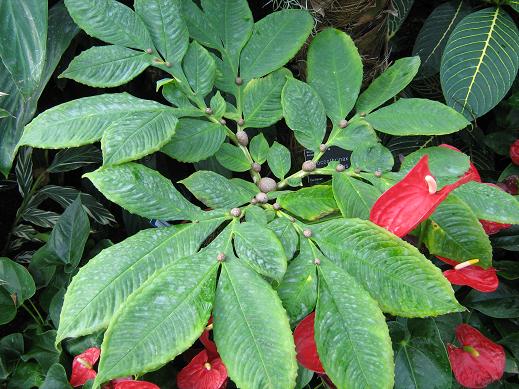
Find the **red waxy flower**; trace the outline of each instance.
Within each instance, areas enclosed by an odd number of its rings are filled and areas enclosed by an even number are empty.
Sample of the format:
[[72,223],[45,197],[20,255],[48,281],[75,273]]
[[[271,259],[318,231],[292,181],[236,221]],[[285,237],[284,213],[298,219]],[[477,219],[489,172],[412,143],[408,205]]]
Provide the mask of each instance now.
[[477,262],[477,260],[473,260],[461,263],[445,258],[436,256],[442,261],[454,267],[454,268],[443,272],[443,274],[452,284],[459,285],[465,285],[482,292],[492,292],[496,290],[499,284],[499,283],[495,268],[484,269],[478,266],[473,266],[473,264]]
[[206,349],[210,358],[216,357],[220,356],[219,355],[217,351],[216,345],[210,338],[210,333],[213,327],[213,321],[212,316],[209,320],[208,324],[199,339]]
[[177,376],[177,385],[179,389],[223,389],[226,387],[227,379],[227,372],[222,360],[218,357],[210,359],[207,350],[204,349],[191,360],[189,364],[180,371]]
[[456,329],[456,337],[462,346],[458,348],[449,343],[447,349],[451,366],[457,380],[462,386],[473,389],[484,388],[492,382],[498,380],[502,377],[505,366],[505,353],[502,346],[491,341],[474,328],[466,324],[461,324]]
[[84,384],[89,380],[96,378],[96,371],[92,368],[99,358],[100,354],[100,348],[93,347],[86,350],[82,353],[74,357],[72,364],[72,372],[70,380],[70,384],[74,387],[80,386]]
[[514,164],[519,165],[519,139],[515,141],[514,142],[510,147],[509,154],[511,159]]
[[310,370],[320,373],[324,373],[324,369],[320,361],[317,351],[314,335],[314,328],[315,312],[312,312],[300,322],[294,331],[294,338],[297,355],[296,354],[297,359],[301,365]]
[[405,236],[419,224],[430,216],[436,208],[448,195],[452,191],[461,185],[473,179],[473,174],[466,174],[456,182],[452,184],[444,186],[441,190],[437,190],[437,186],[436,181],[432,175],[428,166],[428,155],[424,155],[413,169],[412,168],[402,180],[382,194],[373,206],[370,213],[370,220],[374,223],[385,228],[399,237]]
[[[464,176],[469,175],[473,178],[470,179],[473,181],[482,182],[480,175],[477,169],[474,164],[471,161],[469,170],[464,174],[466,175]],[[444,147],[461,153],[461,150],[453,146],[446,144],[442,144],[438,146],[440,147]]]
[[124,381],[119,381],[112,385],[113,389],[161,389],[156,385],[152,383],[144,381],[126,380]]
[[493,222],[485,220],[479,220],[482,225],[484,230],[487,235],[492,235],[510,227],[511,227],[511,224],[507,224],[495,222]]

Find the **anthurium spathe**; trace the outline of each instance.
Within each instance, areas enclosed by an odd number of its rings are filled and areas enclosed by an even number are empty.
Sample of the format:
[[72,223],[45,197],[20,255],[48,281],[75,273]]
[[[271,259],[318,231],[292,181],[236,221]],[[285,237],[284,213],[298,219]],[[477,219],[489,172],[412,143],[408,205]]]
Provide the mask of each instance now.
[[462,263],[438,256],[440,260],[454,267],[443,272],[444,276],[453,284],[458,285],[465,285],[482,292],[492,292],[496,290],[499,284],[499,281],[495,269],[493,268],[484,269],[474,264],[478,263],[473,260]]
[[124,380],[126,381],[121,381],[114,384],[112,386],[113,389],[160,389],[159,386],[149,382],[144,381],[128,380]]
[[430,171],[428,164],[428,155],[424,155],[419,161],[414,168],[410,170],[402,180],[382,194],[372,207],[370,214],[370,220],[374,223],[385,228],[396,235],[402,237],[406,235],[411,231],[420,223],[429,217],[440,203],[448,196],[448,194],[461,185],[473,179],[473,174],[466,174],[453,184],[447,185],[440,190],[437,189],[437,183]]
[[100,348],[93,347],[86,350],[82,353],[74,357],[72,364],[72,374],[70,379],[70,383],[73,387],[77,387],[82,385],[86,383],[87,381],[95,378],[97,374],[93,367],[99,358],[100,354]]
[[307,369],[320,373],[324,373],[324,369],[321,363],[317,352],[317,348],[314,336],[314,330],[315,312],[313,312],[307,316],[299,323],[294,332],[294,338],[298,362]]
[[457,381],[463,386],[470,388],[484,388],[492,382],[498,380],[502,377],[505,367],[505,353],[502,346],[493,342],[471,326],[466,324],[460,324],[456,329],[456,337],[460,344],[460,348],[448,343],[447,349],[451,366]]
[[188,365],[181,370],[177,376],[177,385],[179,389],[224,389],[226,386],[228,375],[225,367],[221,359],[218,357],[211,358],[207,350],[204,349],[193,358]]

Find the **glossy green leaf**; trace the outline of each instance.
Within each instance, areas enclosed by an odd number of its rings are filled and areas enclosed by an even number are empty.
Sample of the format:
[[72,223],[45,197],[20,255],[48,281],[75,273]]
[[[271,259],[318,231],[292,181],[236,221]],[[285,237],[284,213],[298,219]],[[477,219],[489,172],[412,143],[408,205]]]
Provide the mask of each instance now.
[[56,343],[68,337],[77,337],[107,328],[113,315],[120,305],[151,276],[158,270],[177,260],[192,256],[209,235],[223,222],[225,218],[215,218],[179,227],[175,226],[163,228],[155,228],[141,231],[120,243],[112,246],[104,250],[85,265],[73,279],[66,293],[61,314]]
[[475,214],[471,211],[470,207],[461,200],[455,196],[451,195],[438,206],[436,210],[430,218],[431,222],[427,225],[424,237],[424,241],[431,254],[437,255],[461,262],[472,259],[480,259],[478,265],[487,268],[491,266],[492,260],[492,249],[489,239]]
[[240,59],[240,76],[246,80],[261,77],[283,66],[297,53],[304,43],[311,32],[314,24],[313,19],[307,11],[291,9],[293,10],[284,10],[272,13],[255,23],[252,35],[242,51]]
[[463,301],[463,304],[493,318],[515,318],[519,317],[519,294],[517,290],[502,282],[500,284],[496,291],[488,293],[483,293],[472,289]]
[[269,145],[266,139],[262,133],[260,133],[251,139],[249,146],[249,150],[254,161],[261,164],[267,160],[269,149]]
[[482,183],[472,181],[457,188],[454,192],[455,195],[469,206],[478,219],[502,223],[519,224],[519,202],[513,197],[499,188]]
[[382,172],[391,170],[394,164],[394,158],[390,151],[386,147],[379,143],[376,143],[371,145],[365,144],[361,145],[355,149],[351,156],[351,165],[364,171],[373,172],[378,171]]
[[293,225],[287,218],[281,217],[277,218],[268,223],[267,228],[271,229],[276,235],[281,242],[284,250],[288,259],[292,258],[298,247],[299,239],[298,235]]
[[334,173],[332,182],[333,194],[339,208],[344,218],[358,218],[368,220],[371,208],[381,194],[381,193],[377,188],[362,181],[352,178],[344,173]]
[[36,91],[43,75],[45,64],[47,36],[48,10],[47,0],[28,0],[23,2],[15,2],[9,1],[0,3],[0,15],[2,22],[0,29],[0,56],[4,65],[7,69],[15,84],[18,91],[27,99]]
[[11,295],[7,290],[0,286],[0,325],[8,323],[13,320],[16,315],[16,306]]
[[377,108],[401,92],[413,79],[417,73],[420,66],[420,58],[418,56],[402,58],[398,60],[371,83],[370,85],[359,97],[356,104],[356,110],[357,112],[366,114]]
[[228,143],[223,143],[218,151],[215,156],[219,163],[224,167],[232,171],[241,172],[245,172],[251,168],[251,164],[247,157],[239,147],[232,145]]
[[134,50],[119,46],[102,46],[98,47],[93,47],[83,52],[72,60],[68,67],[59,77],[72,79],[80,83],[95,87],[113,87],[125,84],[130,81],[144,71],[152,62],[153,57],[145,52]]
[[52,173],[66,172],[77,169],[84,166],[96,164],[100,164],[102,160],[101,153],[97,147],[91,145],[87,145],[82,147],[65,149],[58,152],[47,169],[47,172]]
[[44,380],[44,375],[41,367],[38,363],[32,362],[27,363],[21,363],[17,365],[16,369],[11,377],[10,376],[8,389],[23,389],[27,388],[40,387]]
[[18,156],[15,169],[16,180],[18,185],[18,189],[21,195],[25,198],[29,193],[32,187],[33,183],[33,171],[32,152],[32,148],[28,147],[24,147],[19,153]]
[[284,209],[298,217],[312,221],[317,220],[335,212],[338,211],[338,207],[335,201],[333,194],[332,187],[328,185],[315,185],[315,186],[304,188],[284,194],[278,197],[277,201]]
[[471,10],[467,2],[462,0],[453,0],[442,4],[435,8],[429,15],[425,21],[416,39],[413,49],[413,55],[419,55],[422,63],[419,72],[420,78],[426,78],[438,74],[440,71],[442,56],[449,37],[456,26]]
[[130,212],[146,218],[168,220],[192,220],[200,216],[200,209],[189,202],[181,195],[169,180],[156,171],[137,163],[128,163],[122,165],[102,168],[85,175],[104,196]]
[[388,16],[388,40],[394,37],[407,17],[413,5],[415,0],[393,0],[392,4],[395,12]]
[[448,177],[460,177],[468,171],[470,167],[470,160],[468,156],[455,150],[452,150],[446,147],[433,146],[433,147],[422,148],[406,156],[405,157],[401,165],[400,172],[406,173],[412,169],[424,155],[429,155],[428,162],[431,173],[435,178]]
[[472,13],[459,22],[450,36],[443,53],[440,73],[443,93],[448,104],[464,115],[468,120],[473,120],[485,114],[498,104],[508,91],[515,79],[519,66],[519,31],[511,17],[500,7],[491,7]]
[[16,305],[19,306],[26,300],[33,296],[35,292],[35,284],[28,270],[23,266],[5,257],[0,257],[0,285],[8,291],[15,299]]
[[227,106],[225,99],[222,97],[220,91],[217,91],[215,95],[211,98],[210,103],[210,108],[211,108],[213,112],[213,116],[219,119],[221,119],[225,113]]
[[281,93],[287,79],[291,74],[289,70],[282,68],[262,78],[254,79],[247,83],[243,91],[243,111],[245,123],[243,128],[262,128],[267,127],[279,121],[283,117],[283,113],[281,103]]
[[294,388],[297,371],[294,342],[287,317],[278,296],[269,284],[247,266],[234,258],[223,264],[218,284],[214,310],[214,338],[220,355],[227,369],[228,374],[238,387],[279,389]]
[[264,226],[268,223],[268,220],[266,211],[262,208],[258,206],[254,206],[252,207],[246,208],[245,213],[245,221],[250,222],[251,222]]
[[289,171],[291,167],[291,155],[289,150],[283,145],[275,141],[268,151],[267,158],[268,163],[269,167],[274,175],[279,179],[283,179]]
[[200,45],[194,40],[190,45],[183,59],[182,66],[190,86],[194,93],[200,97],[204,97],[212,90],[216,75],[216,65],[214,60],[207,50]]
[[172,63],[179,63],[182,59],[188,48],[189,40],[189,35],[187,27],[181,15],[182,0],[135,0],[134,5],[137,14],[141,17],[149,32],[155,46],[159,51],[164,59]]
[[261,274],[280,282],[287,268],[287,257],[280,241],[276,235],[272,230],[253,222],[246,222],[240,224],[234,228],[234,247],[239,258],[250,265],[252,269]]
[[147,111],[133,112],[117,120],[105,129],[101,141],[101,147],[103,151],[103,165],[113,165],[139,159],[158,150],[168,142],[174,134],[178,120],[174,111],[170,107],[163,106],[163,108]]
[[158,91],[161,85],[162,87],[162,94],[165,99],[170,103],[175,106],[181,108],[194,108],[194,107],[184,92],[180,89],[179,84],[176,80],[172,79],[164,79],[157,82],[156,90]]
[[223,143],[226,137],[225,129],[220,124],[198,119],[186,118],[181,118],[178,123],[175,133],[171,139],[166,145],[162,147],[161,151],[169,156],[182,162],[197,162],[205,159],[215,154]]
[[318,267],[319,285],[319,295],[316,308],[315,327],[315,339],[320,360],[327,374],[336,386],[342,388],[363,388],[374,387],[382,389],[389,389],[393,387],[394,379],[393,355],[391,345],[391,341],[384,317],[377,303],[362,287],[353,277],[324,257]]
[[186,23],[191,37],[205,46],[222,50],[222,43],[216,28],[206,14],[191,0],[184,0],[181,2],[182,6],[182,15],[185,22]]
[[240,206],[250,201],[249,193],[237,184],[226,178],[216,173],[208,171],[198,171],[181,181],[195,197],[209,207],[214,208],[231,208]]
[[329,137],[327,143],[329,146],[334,145],[346,150],[354,150],[359,147],[365,145],[367,146],[376,144],[379,140],[372,126],[364,120],[356,120],[348,125],[346,128],[335,127]]
[[283,115],[287,124],[293,131],[298,142],[306,148],[314,151],[318,149],[323,140],[326,130],[326,115],[324,106],[317,92],[309,85],[301,81],[294,79],[288,79],[282,91],[282,97]]
[[432,316],[461,311],[465,309],[456,301],[451,285],[437,268],[414,247],[386,230],[368,221],[357,219],[335,219],[312,226],[313,237],[325,255],[343,268],[363,286],[379,304],[384,312],[405,317],[419,317]]
[[390,322],[389,326],[395,357],[395,389],[443,388],[447,389],[451,388],[452,373],[444,342],[450,342],[452,339],[442,339],[440,329],[434,318],[427,319],[417,319]]
[[125,5],[115,0],[65,0],[65,4],[73,20],[89,35],[112,44],[145,50],[154,47],[149,33],[141,17],[136,15],[134,11]]
[[216,65],[216,69],[215,86],[220,90],[237,96],[238,88],[235,82],[236,80],[236,74],[237,70],[234,68],[232,63],[230,63],[231,59],[228,55],[224,55],[222,59],[213,53],[211,55]]
[[460,130],[470,124],[463,116],[453,109],[441,103],[432,100],[413,98],[405,98],[367,115],[366,120],[378,131],[392,135],[440,135],[449,134]]
[[317,34],[310,45],[308,51],[308,72],[307,81],[319,95],[324,105],[327,114],[334,125],[338,125],[339,121],[345,118],[354,106],[361,87],[363,72],[361,59],[353,40],[344,32],[336,29],[328,28]]
[[56,363],[51,366],[47,372],[45,379],[40,389],[53,389],[58,388],[69,389],[73,387],[69,383],[66,372],[63,366],[58,363]]
[[[290,320],[291,325],[295,325],[314,310],[317,299],[317,277],[316,268],[314,262],[314,255],[307,240],[301,240],[300,251],[299,255],[289,263],[287,270],[277,290],[279,296]],[[287,220],[283,218],[278,220]]]
[[59,361],[59,351],[54,347],[54,343],[56,336],[56,330],[48,330],[44,332],[38,330],[31,334],[31,340],[30,347],[21,358],[24,361],[36,360],[43,369],[46,372],[51,366]]
[[168,362],[191,346],[204,330],[210,316],[215,294],[216,278],[218,267],[215,253],[211,250],[207,250],[191,258],[177,261],[164,268],[149,279],[134,293],[126,301],[114,316],[105,334],[101,350],[101,356],[96,382],[101,383],[111,379],[155,370]]
[[29,145],[40,148],[59,148],[76,147],[95,142],[101,139],[103,132],[115,122],[130,114],[138,116],[144,112],[159,111],[164,110],[165,106],[155,102],[134,97],[126,93],[106,94],[82,98],[65,103],[52,108],[37,116],[30,124],[25,127],[24,133],[18,145]]
[[5,380],[8,376],[15,368],[18,363],[20,358],[24,351],[24,339],[21,333],[12,333],[12,334],[5,336],[0,339],[0,379]]

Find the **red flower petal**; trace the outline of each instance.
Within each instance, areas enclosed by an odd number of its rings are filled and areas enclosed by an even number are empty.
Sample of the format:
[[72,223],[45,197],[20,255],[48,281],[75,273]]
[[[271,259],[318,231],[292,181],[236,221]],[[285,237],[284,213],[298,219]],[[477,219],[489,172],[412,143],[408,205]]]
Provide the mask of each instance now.
[[137,381],[131,380],[129,381],[121,381],[116,383],[113,387],[113,389],[161,389],[156,385],[152,383],[144,381]]
[[453,184],[447,185],[440,190],[430,194],[430,188],[426,178],[428,176],[432,177],[428,165],[428,155],[424,155],[414,168],[410,170],[402,180],[382,194],[371,209],[370,216],[370,220],[374,223],[389,230],[391,232],[400,237],[407,235],[411,231],[419,224],[430,216],[436,208],[448,195],[452,191],[461,185],[473,179],[471,174],[461,177],[458,181]]
[[485,220],[479,220],[482,225],[484,230],[487,235],[492,235],[510,227],[511,227],[511,224],[507,224],[495,222],[493,222]]
[[294,338],[297,355],[296,356],[299,363],[308,369],[320,373],[324,373],[324,369],[320,361],[317,351],[314,335],[314,328],[315,312],[312,312],[299,323],[294,332]]
[[519,139],[515,141],[514,142],[510,147],[509,154],[512,161],[515,165],[519,165]]
[[223,389],[226,387],[227,377],[227,372],[225,366],[220,358],[209,359],[207,350],[203,350],[192,359],[189,364],[180,371],[177,376],[177,385],[179,389]]
[[452,369],[457,380],[460,384],[468,388],[484,388],[492,382],[498,380],[502,377],[505,366],[505,353],[502,346],[491,341],[474,328],[466,324],[461,324],[456,329],[456,336],[463,347],[459,348],[449,344],[447,349]]
[[218,352],[217,351],[216,344],[210,338],[210,331],[212,330],[212,326],[211,326],[213,321],[212,317],[208,320],[208,324],[206,328],[202,334],[199,338],[200,341],[204,346],[208,352],[209,357],[211,358],[215,358],[219,356]]
[[74,387],[80,386],[86,383],[87,381],[96,377],[96,371],[92,368],[99,358],[100,354],[100,348],[93,347],[86,350],[82,353],[74,357],[72,364],[72,372],[70,380],[70,384]]
[[[498,288],[499,282],[495,269],[493,268],[484,269],[478,266],[471,265],[458,270],[456,269],[451,269],[443,272],[443,274],[452,284],[459,285],[465,285],[482,292],[493,292]],[[445,258],[437,256],[442,261],[452,266],[455,266],[459,264],[458,262]]]
[[[469,170],[465,173],[465,175],[469,175],[473,178],[470,179],[473,181],[482,182],[480,175],[477,169],[474,164],[471,161]],[[453,146],[446,144],[442,144],[438,146],[448,148],[455,151],[461,152],[462,151]]]

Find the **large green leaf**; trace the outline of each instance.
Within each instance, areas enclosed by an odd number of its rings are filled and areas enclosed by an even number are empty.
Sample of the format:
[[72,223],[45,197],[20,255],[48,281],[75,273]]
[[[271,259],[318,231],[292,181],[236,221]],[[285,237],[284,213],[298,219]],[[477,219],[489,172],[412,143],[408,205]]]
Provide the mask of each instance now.
[[281,217],[277,218],[268,223],[267,228],[271,229],[277,236],[281,242],[286,255],[289,260],[292,258],[298,247],[299,239],[298,235],[292,223],[287,218]]
[[519,294],[516,288],[511,287],[503,282],[501,282],[497,290],[493,292],[487,293],[480,292],[472,289],[463,301],[463,304],[493,318],[519,318]]
[[114,316],[105,334],[101,350],[101,358],[96,382],[100,384],[111,379],[155,370],[168,362],[191,346],[204,330],[210,315],[215,295],[216,275],[218,269],[217,254],[212,250],[205,250],[196,256],[175,262],[162,269],[149,279],[134,293],[126,301]]
[[133,112],[111,123],[105,130],[102,136],[101,143],[101,147],[103,151],[103,165],[113,165],[139,159],[158,150],[168,142],[174,134],[178,120],[175,111],[169,107],[163,106],[159,109],[155,109],[147,111]]
[[313,237],[325,255],[341,266],[360,283],[378,302],[383,311],[405,317],[421,317],[438,315],[460,311],[464,309],[456,300],[451,285],[437,268],[414,247],[386,230],[368,221],[357,219],[335,219],[312,226]]
[[471,10],[466,1],[462,0],[453,0],[442,4],[435,8],[433,12],[426,19],[416,39],[413,49],[413,55],[419,55],[421,59],[421,65],[419,73],[421,78],[426,78],[438,74],[440,71],[442,56],[449,37],[456,26]]
[[424,237],[424,241],[431,254],[437,255],[461,262],[472,259],[478,259],[481,261],[477,264],[485,268],[490,267],[492,262],[492,248],[489,239],[482,227],[477,218],[468,205],[454,195],[450,195],[446,200],[441,203],[430,218],[431,222],[427,225]]
[[287,124],[293,131],[298,142],[306,148],[314,151],[318,149],[323,140],[326,130],[326,117],[325,108],[317,92],[309,85],[301,81],[294,79],[288,79],[282,91],[282,99],[283,115]]
[[482,183],[472,181],[458,188],[454,192],[455,195],[469,206],[478,219],[502,223],[519,224],[519,202],[513,197],[499,188]]
[[449,134],[460,130],[467,126],[469,123],[463,116],[453,109],[439,102],[425,99],[411,98],[405,98],[367,115],[366,120],[378,131],[392,135],[440,135]]
[[315,327],[315,339],[320,360],[327,374],[338,388],[365,388],[374,387],[382,389],[389,389],[393,387],[394,379],[394,369],[392,348],[388,329],[385,322],[385,318],[376,302],[362,287],[357,281],[326,258],[322,258],[318,267],[319,283],[319,295],[316,308]]
[[47,0],[26,0],[21,2],[4,1],[0,2],[0,17],[2,21],[0,28],[0,56],[3,63],[16,86],[17,91],[21,93],[24,100],[28,100],[37,90],[42,79],[45,66],[47,35],[48,11]]
[[205,46],[221,50],[223,47],[218,33],[215,26],[211,22],[208,16],[203,12],[198,7],[192,0],[182,0],[182,15],[188,28],[191,37]]
[[420,57],[407,57],[398,60],[371,83],[370,85],[359,97],[356,104],[356,111],[360,113],[368,113],[380,106],[403,90],[412,80],[418,71],[420,64]]
[[72,388],[68,380],[66,372],[63,366],[58,363],[54,363],[49,369],[46,375],[45,380],[40,388],[41,389],[50,389],[59,388],[68,389]]
[[381,193],[377,188],[362,181],[352,178],[344,173],[334,173],[332,182],[333,194],[339,208],[342,214],[345,218],[358,218],[368,220],[371,208],[381,194]]
[[324,105],[327,115],[336,127],[341,119],[345,119],[355,104],[362,82],[362,61],[353,41],[347,34],[336,29],[328,28],[316,35],[308,50],[308,72],[307,81],[319,95]]
[[301,240],[299,255],[293,260],[289,264],[286,272],[281,283],[277,289],[277,292],[283,304],[292,325],[296,324],[313,311],[317,300],[317,279],[316,268],[314,263],[315,257],[307,240]]
[[209,171],[198,171],[181,181],[195,197],[209,207],[214,208],[231,208],[240,206],[250,201],[251,197],[249,193],[241,187],[232,181],[216,173]]
[[232,380],[240,387],[255,389],[284,389],[294,387],[297,371],[297,365],[295,357],[295,349],[288,319],[277,294],[266,281],[248,267],[234,258],[223,264],[217,290],[214,311],[214,337],[220,355]]
[[14,298],[16,306],[19,306],[26,300],[34,295],[35,291],[35,284],[28,270],[23,266],[5,257],[0,257],[0,285],[6,289]]
[[147,27],[155,46],[162,55],[165,60],[174,63],[179,63],[182,59],[187,50],[189,42],[189,35],[187,27],[181,16],[182,0],[136,0],[134,3],[134,8]]
[[194,93],[200,97],[204,97],[212,90],[216,75],[216,65],[214,60],[208,51],[195,41],[190,44],[183,61],[182,66],[190,86]]
[[200,209],[189,202],[180,194],[169,180],[156,171],[137,163],[128,163],[122,165],[102,168],[85,175],[105,197],[119,205],[130,212],[146,218],[166,220],[194,220],[200,216]]
[[239,147],[232,145],[228,143],[223,143],[218,151],[215,156],[219,163],[224,167],[232,171],[241,172],[245,172],[251,168],[251,163],[247,157],[244,153]]
[[145,70],[152,62],[153,57],[145,52],[138,51],[119,46],[109,46],[93,47],[83,52],[71,61],[68,67],[59,77],[72,79],[83,84],[95,87],[115,87],[127,83]]
[[136,15],[134,11],[125,5],[115,0],[65,0],[65,4],[74,21],[88,34],[109,43],[144,50],[154,47],[149,33],[145,25],[140,16]]
[[310,221],[317,220],[332,213],[336,212],[338,208],[333,195],[332,187],[328,185],[316,185],[311,187],[301,189],[283,194],[278,197],[277,202],[285,209],[296,216]]
[[157,271],[174,261],[191,256],[196,253],[202,243],[225,219],[220,217],[178,227],[176,226],[143,230],[122,242],[104,250],[85,265],[73,279],[66,293],[61,314],[56,343],[68,337],[77,337],[107,328],[114,313],[126,299]]
[[241,77],[247,80],[263,76],[285,65],[298,51],[305,42],[313,27],[313,19],[307,11],[299,10],[282,10],[268,15],[256,23],[255,23],[251,38],[242,50],[240,60],[240,73]]
[[472,13],[459,22],[450,36],[444,51],[441,66],[441,81],[443,93],[448,104],[466,116],[469,120],[473,120],[483,115],[492,109],[507,93],[515,79],[519,66],[519,32],[514,22],[508,14],[500,7],[491,7]]
[[58,148],[75,147],[94,142],[100,140],[105,129],[109,128],[114,122],[129,114],[139,115],[140,112],[147,112],[155,110],[160,111],[167,107],[155,102],[137,98],[125,93],[118,94],[106,94],[78,99],[54,107],[37,116],[25,129],[18,146],[25,145],[30,145],[41,148]]
[[228,56],[234,70],[234,75],[236,75],[240,53],[243,47],[249,38],[253,27],[253,17],[246,0],[202,0],[202,5],[206,16],[209,20],[211,25],[215,28],[217,35],[223,44],[224,50],[223,55]]
[[369,144],[365,143],[358,146],[353,152],[350,159],[351,160],[351,164],[354,168],[369,172],[374,172],[378,171],[381,172],[390,171],[394,164],[394,159],[392,154],[388,148],[379,143]]
[[261,274],[280,282],[287,268],[287,258],[282,245],[275,233],[271,230],[257,223],[251,222],[246,222],[240,224],[234,228],[234,245],[236,252],[240,259],[247,263],[256,271]]
[[160,150],[164,153],[182,162],[197,162],[205,159],[215,154],[223,143],[226,137],[225,128],[219,124],[203,120],[188,118],[180,118],[174,135],[169,142]]
[[13,320],[16,315],[16,306],[14,301],[10,293],[4,288],[0,285],[0,325],[8,323]]
[[334,145],[346,150],[355,150],[357,147],[366,145],[367,146],[373,145],[379,142],[378,138],[372,126],[363,119],[357,119],[351,122],[346,128],[335,127],[327,141],[327,145]]
[[243,128],[251,127],[252,128],[262,128],[267,127],[277,122],[282,118],[283,114],[281,103],[281,92],[286,82],[286,78],[291,76],[291,72],[284,68],[272,73],[265,77],[251,80],[246,86],[243,91],[243,110],[245,123]]
[[100,164],[102,160],[101,154],[98,148],[92,145],[87,145],[79,148],[70,148],[59,151],[54,157],[51,164],[47,167],[47,172],[52,173],[66,172],[77,169],[83,166],[90,165]]
[[251,139],[249,146],[249,150],[254,161],[261,164],[267,160],[269,149],[269,145],[263,133],[260,133]]
[[442,339],[440,329],[434,318],[427,319],[415,319],[404,321],[389,322],[390,333],[392,338],[395,357],[395,389],[415,389],[428,388],[447,389],[451,388],[452,375],[449,361],[444,342],[450,342],[452,339]]

